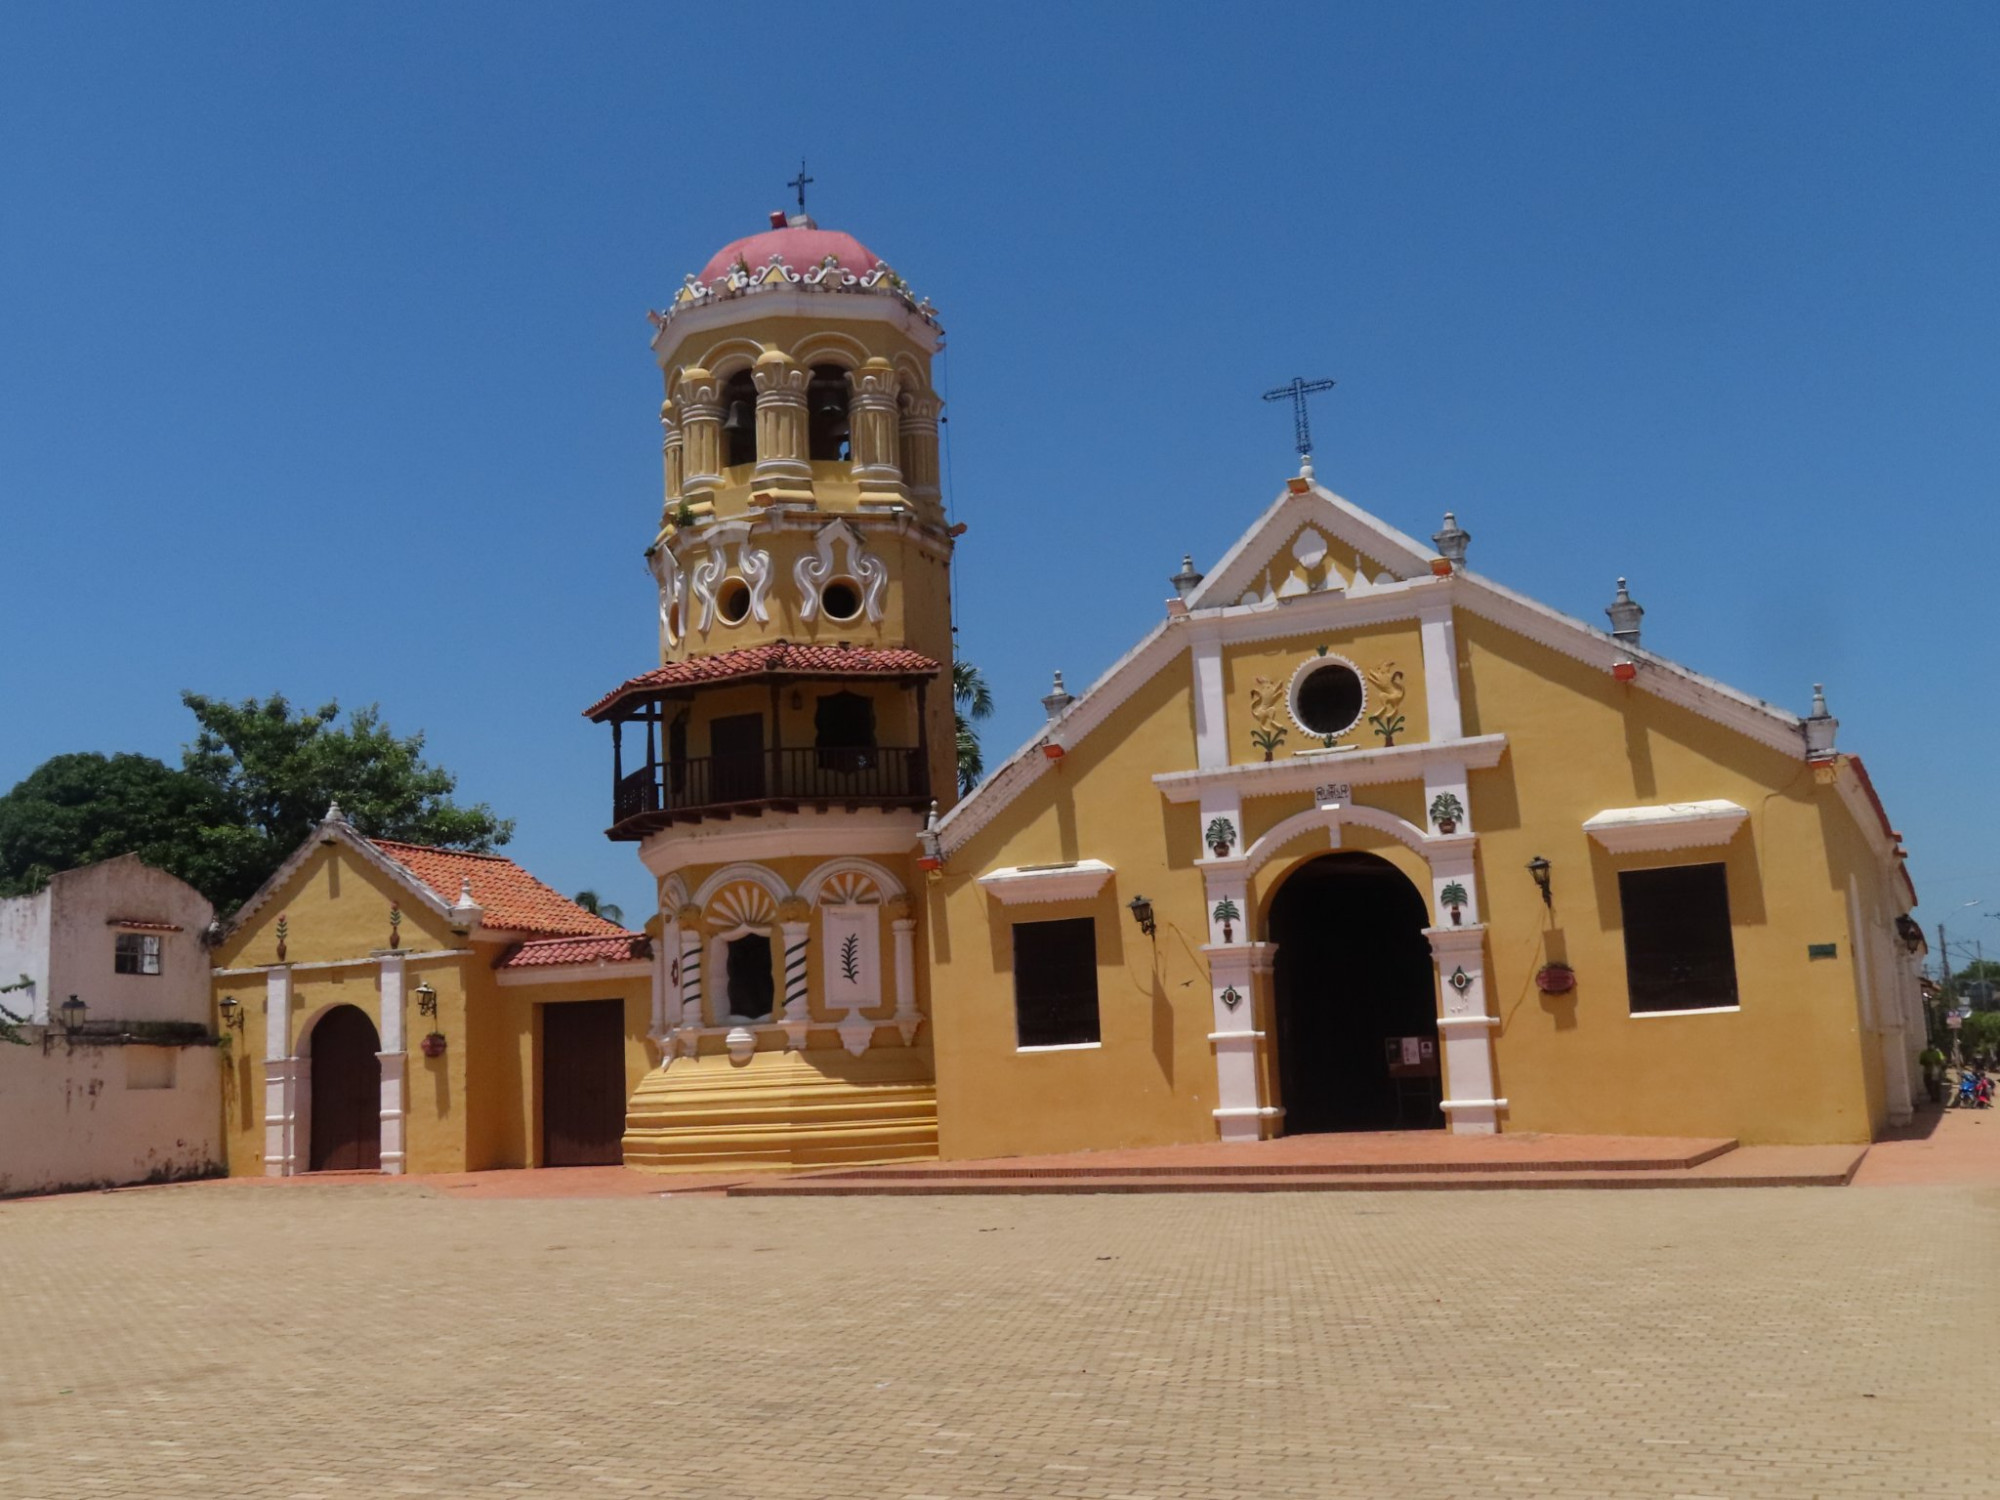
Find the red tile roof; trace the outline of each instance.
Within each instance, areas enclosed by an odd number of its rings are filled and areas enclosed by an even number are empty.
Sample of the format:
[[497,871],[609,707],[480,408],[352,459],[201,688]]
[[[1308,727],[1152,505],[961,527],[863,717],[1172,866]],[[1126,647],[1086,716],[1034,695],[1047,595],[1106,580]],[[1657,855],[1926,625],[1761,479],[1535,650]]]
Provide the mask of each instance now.
[[593,719],[628,695],[725,681],[774,676],[877,678],[930,677],[941,671],[940,663],[912,649],[859,647],[843,644],[801,644],[777,643],[687,658],[633,677],[583,711]]
[[495,967],[510,970],[602,962],[624,962],[651,957],[650,940],[641,935],[628,933],[617,937],[575,937],[531,940],[510,949]]
[[448,905],[458,900],[462,882],[470,879],[473,898],[483,909],[483,924],[487,927],[555,936],[636,937],[619,925],[585,910],[540,881],[515,862],[500,855],[461,852],[387,840],[369,840],[376,849],[401,866]]

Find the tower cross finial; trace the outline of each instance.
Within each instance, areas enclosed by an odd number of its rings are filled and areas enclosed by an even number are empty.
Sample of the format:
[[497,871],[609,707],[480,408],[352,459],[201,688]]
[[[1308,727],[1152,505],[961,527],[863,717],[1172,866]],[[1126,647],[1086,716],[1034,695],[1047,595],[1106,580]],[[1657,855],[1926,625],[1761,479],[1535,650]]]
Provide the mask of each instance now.
[[1333,389],[1337,383],[1332,380],[1307,381],[1301,377],[1295,377],[1288,385],[1265,392],[1262,398],[1267,401],[1291,400],[1294,410],[1296,447],[1302,461],[1308,461],[1312,450],[1306,399],[1309,395]]
[[796,189],[799,212],[804,215],[806,207],[805,188],[816,180],[806,174],[806,161],[802,158],[798,176],[787,183],[787,186]]

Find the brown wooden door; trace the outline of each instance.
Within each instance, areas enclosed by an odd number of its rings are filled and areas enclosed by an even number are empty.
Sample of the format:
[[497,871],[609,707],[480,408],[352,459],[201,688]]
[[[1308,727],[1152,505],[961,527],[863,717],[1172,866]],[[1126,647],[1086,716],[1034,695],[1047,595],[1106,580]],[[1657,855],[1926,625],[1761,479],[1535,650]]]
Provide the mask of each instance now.
[[624,1056],[625,1034],[623,1000],[550,1003],[542,1006],[542,1059],[543,1165],[552,1166],[621,1164],[626,1101]]
[[309,1169],[370,1171],[380,1169],[380,1083],[379,1042],[374,1024],[362,1010],[348,1004],[332,1009],[316,1023],[311,1035],[311,1101]]
[[757,800],[766,796],[764,725],[760,714],[719,717],[709,726],[713,771],[714,802],[721,803]]

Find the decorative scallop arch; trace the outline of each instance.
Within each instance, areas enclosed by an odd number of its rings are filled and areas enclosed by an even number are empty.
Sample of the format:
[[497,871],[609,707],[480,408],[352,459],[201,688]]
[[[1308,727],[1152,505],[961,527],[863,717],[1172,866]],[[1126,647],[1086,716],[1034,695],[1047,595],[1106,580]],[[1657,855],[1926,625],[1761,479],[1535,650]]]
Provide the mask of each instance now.
[[718,892],[733,884],[748,882],[761,887],[770,897],[774,908],[791,894],[785,882],[766,867],[749,862],[739,862],[724,866],[711,874],[694,893],[693,904],[705,909]]
[[720,341],[706,350],[698,363],[710,371],[718,383],[722,383],[744,370],[751,368],[764,349],[763,345],[753,340],[741,338],[728,338]]
[[819,905],[830,890],[838,904],[848,904],[860,898],[861,882],[873,883],[880,900],[886,901],[906,895],[905,888],[893,873],[876,862],[861,857],[839,857],[826,861],[812,871],[800,884],[798,894],[812,905]]

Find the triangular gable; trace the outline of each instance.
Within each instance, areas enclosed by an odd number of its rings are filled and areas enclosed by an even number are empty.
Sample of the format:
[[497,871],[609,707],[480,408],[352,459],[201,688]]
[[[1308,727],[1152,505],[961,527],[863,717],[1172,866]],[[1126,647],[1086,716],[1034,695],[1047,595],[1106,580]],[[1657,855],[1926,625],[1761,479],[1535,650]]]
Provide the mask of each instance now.
[[238,910],[227,923],[225,938],[234,937],[269,900],[302,870],[314,853],[324,844],[338,842],[366,863],[402,889],[409,891],[419,905],[433,912],[448,925],[452,922],[451,905],[413,875],[411,871],[384,854],[354,828],[336,807]]
[[[1302,573],[1293,547],[1307,529],[1338,545],[1335,563],[1354,558],[1342,585],[1359,594],[1384,571],[1393,581],[1428,574],[1436,554],[1412,538],[1314,482],[1301,491],[1285,490],[1222,558],[1188,600],[1191,609],[1238,604],[1253,587],[1274,598],[1287,580]],[[1356,588],[1351,577],[1358,570],[1363,584]],[[1324,563],[1317,569],[1326,583]]]

